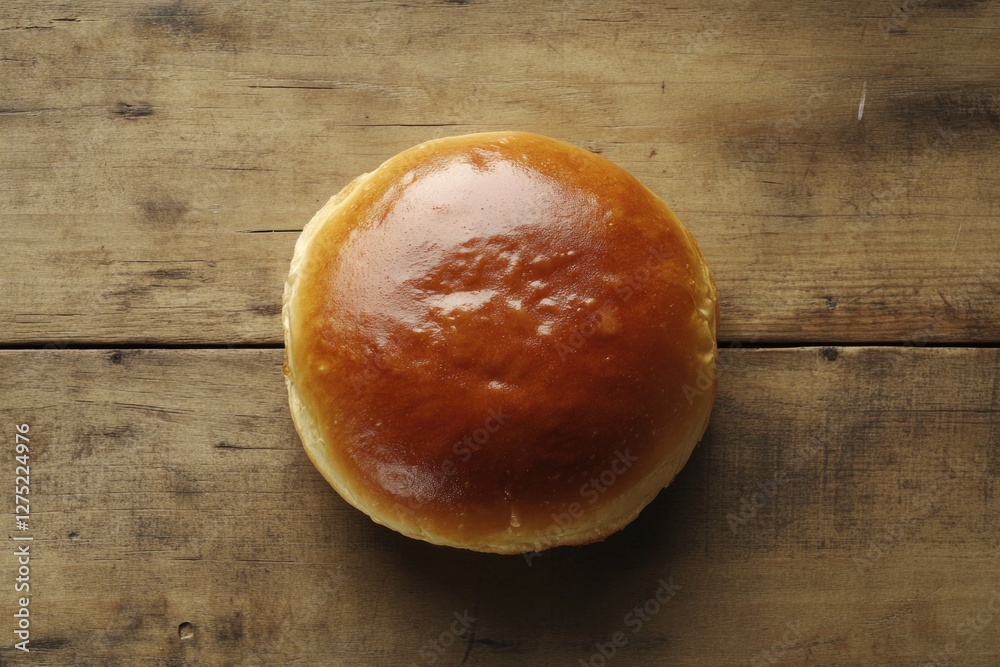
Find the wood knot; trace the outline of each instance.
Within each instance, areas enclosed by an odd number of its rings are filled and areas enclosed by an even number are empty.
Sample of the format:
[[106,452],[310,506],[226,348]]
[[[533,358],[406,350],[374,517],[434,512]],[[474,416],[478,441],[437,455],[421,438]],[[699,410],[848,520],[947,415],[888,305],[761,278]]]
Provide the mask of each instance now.
[[141,117],[153,115],[154,111],[152,105],[146,104],[131,104],[119,102],[113,112],[116,116],[127,119],[133,119]]

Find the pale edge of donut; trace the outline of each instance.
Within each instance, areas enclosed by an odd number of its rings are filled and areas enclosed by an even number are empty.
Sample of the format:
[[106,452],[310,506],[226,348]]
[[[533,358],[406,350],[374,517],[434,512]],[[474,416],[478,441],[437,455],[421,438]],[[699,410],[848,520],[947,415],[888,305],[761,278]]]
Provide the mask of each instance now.
[[[483,552],[518,554],[538,551],[557,546],[578,545],[601,541],[633,521],[661,490],[670,484],[685,464],[707,428],[716,391],[716,371],[717,293],[703,256],[694,238],[683,224],[678,223],[694,255],[699,259],[704,293],[692,295],[713,341],[711,359],[705,359],[704,372],[711,383],[710,388],[698,391],[692,403],[688,432],[678,439],[674,456],[666,460],[642,481],[610,501],[599,503],[563,530],[558,530],[555,523],[544,533],[524,534],[510,527],[502,539],[480,544],[464,542],[426,531],[403,512],[380,511],[354,493],[351,481],[338,471],[327,454],[327,443],[319,426],[296,387],[292,337],[294,329],[290,306],[294,300],[297,282],[311,242],[326,224],[337,224],[338,214],[350,204],[352,194],[366,190],[365,184],[399,159],[410,159],[416,153],[432,150],[437,143],[464,141],[473,143],[514,133],[496,132],[450,137],[428,141],[392,157],[375,170],[353,180],[323,206],[304,228],[295,246],[291,266],[284,290],[282,315],[286,352],[284,372],[292,418],[308,457],[327,482],[350,504],[366,514],[374,521],[406,536],[435,544]],[[657,201],[669,212],[669,207],[657,197]]]

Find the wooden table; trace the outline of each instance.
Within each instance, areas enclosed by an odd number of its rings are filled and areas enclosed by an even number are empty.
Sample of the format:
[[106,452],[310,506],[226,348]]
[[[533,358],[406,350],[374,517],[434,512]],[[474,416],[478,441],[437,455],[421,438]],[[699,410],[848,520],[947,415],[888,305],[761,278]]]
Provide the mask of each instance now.
[[[833,2],[486,2],[100,2],[83,5],[15,0],[0,8],[0,227],[6,256],[0,271],[0,415],[7,544],[0,557],[0,664],[49,665],[952,665],[996,666],[1000,657],[1000,3],[979,1]],[[669,203],[700,240],[721,291],[720,392],[709,432],[682,475],[630,527],[597,546],[555,549],[530,559],[461,552],[408,540],[373,524],[332,492],[305,457],[289,417],[282,377],[281,291],[296,235],[315,210],[347,181],[405,147],[437,136],[508,127],[539,132],[581,145],[626,167]],[[30,424],[30,517],[27,531],[15,527],[15,424]],[[18,549],[30,544],[30,654],[16,650]]]

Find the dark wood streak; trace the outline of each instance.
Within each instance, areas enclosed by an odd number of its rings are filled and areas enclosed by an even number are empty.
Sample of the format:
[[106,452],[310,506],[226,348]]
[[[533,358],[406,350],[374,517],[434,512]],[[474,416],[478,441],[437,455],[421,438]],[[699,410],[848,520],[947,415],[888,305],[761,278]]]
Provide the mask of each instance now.
[[142,103],[131,104],[123,102],[119,102],[116,106],[113,112],[116,116],[127,119],[133,119],[154,115],[154,110],[151,105]]

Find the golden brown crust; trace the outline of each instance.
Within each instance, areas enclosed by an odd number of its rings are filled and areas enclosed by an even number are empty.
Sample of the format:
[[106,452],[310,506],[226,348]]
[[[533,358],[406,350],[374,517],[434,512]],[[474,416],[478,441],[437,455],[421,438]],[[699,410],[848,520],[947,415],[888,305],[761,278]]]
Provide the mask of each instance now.
[[286,372],[293,418],[312,461],[342,496],[375,520],[408,535],[436,543],[510,554],[601,539],[628,523],[682,467],[705,429],[715,392],[716,294],[705,261],[691,236],[661,201],[622,169],[588,152],[538,135],[505,131],[440,139],[409,149],[352,182],[312,219],[297,244],[285,293]]

